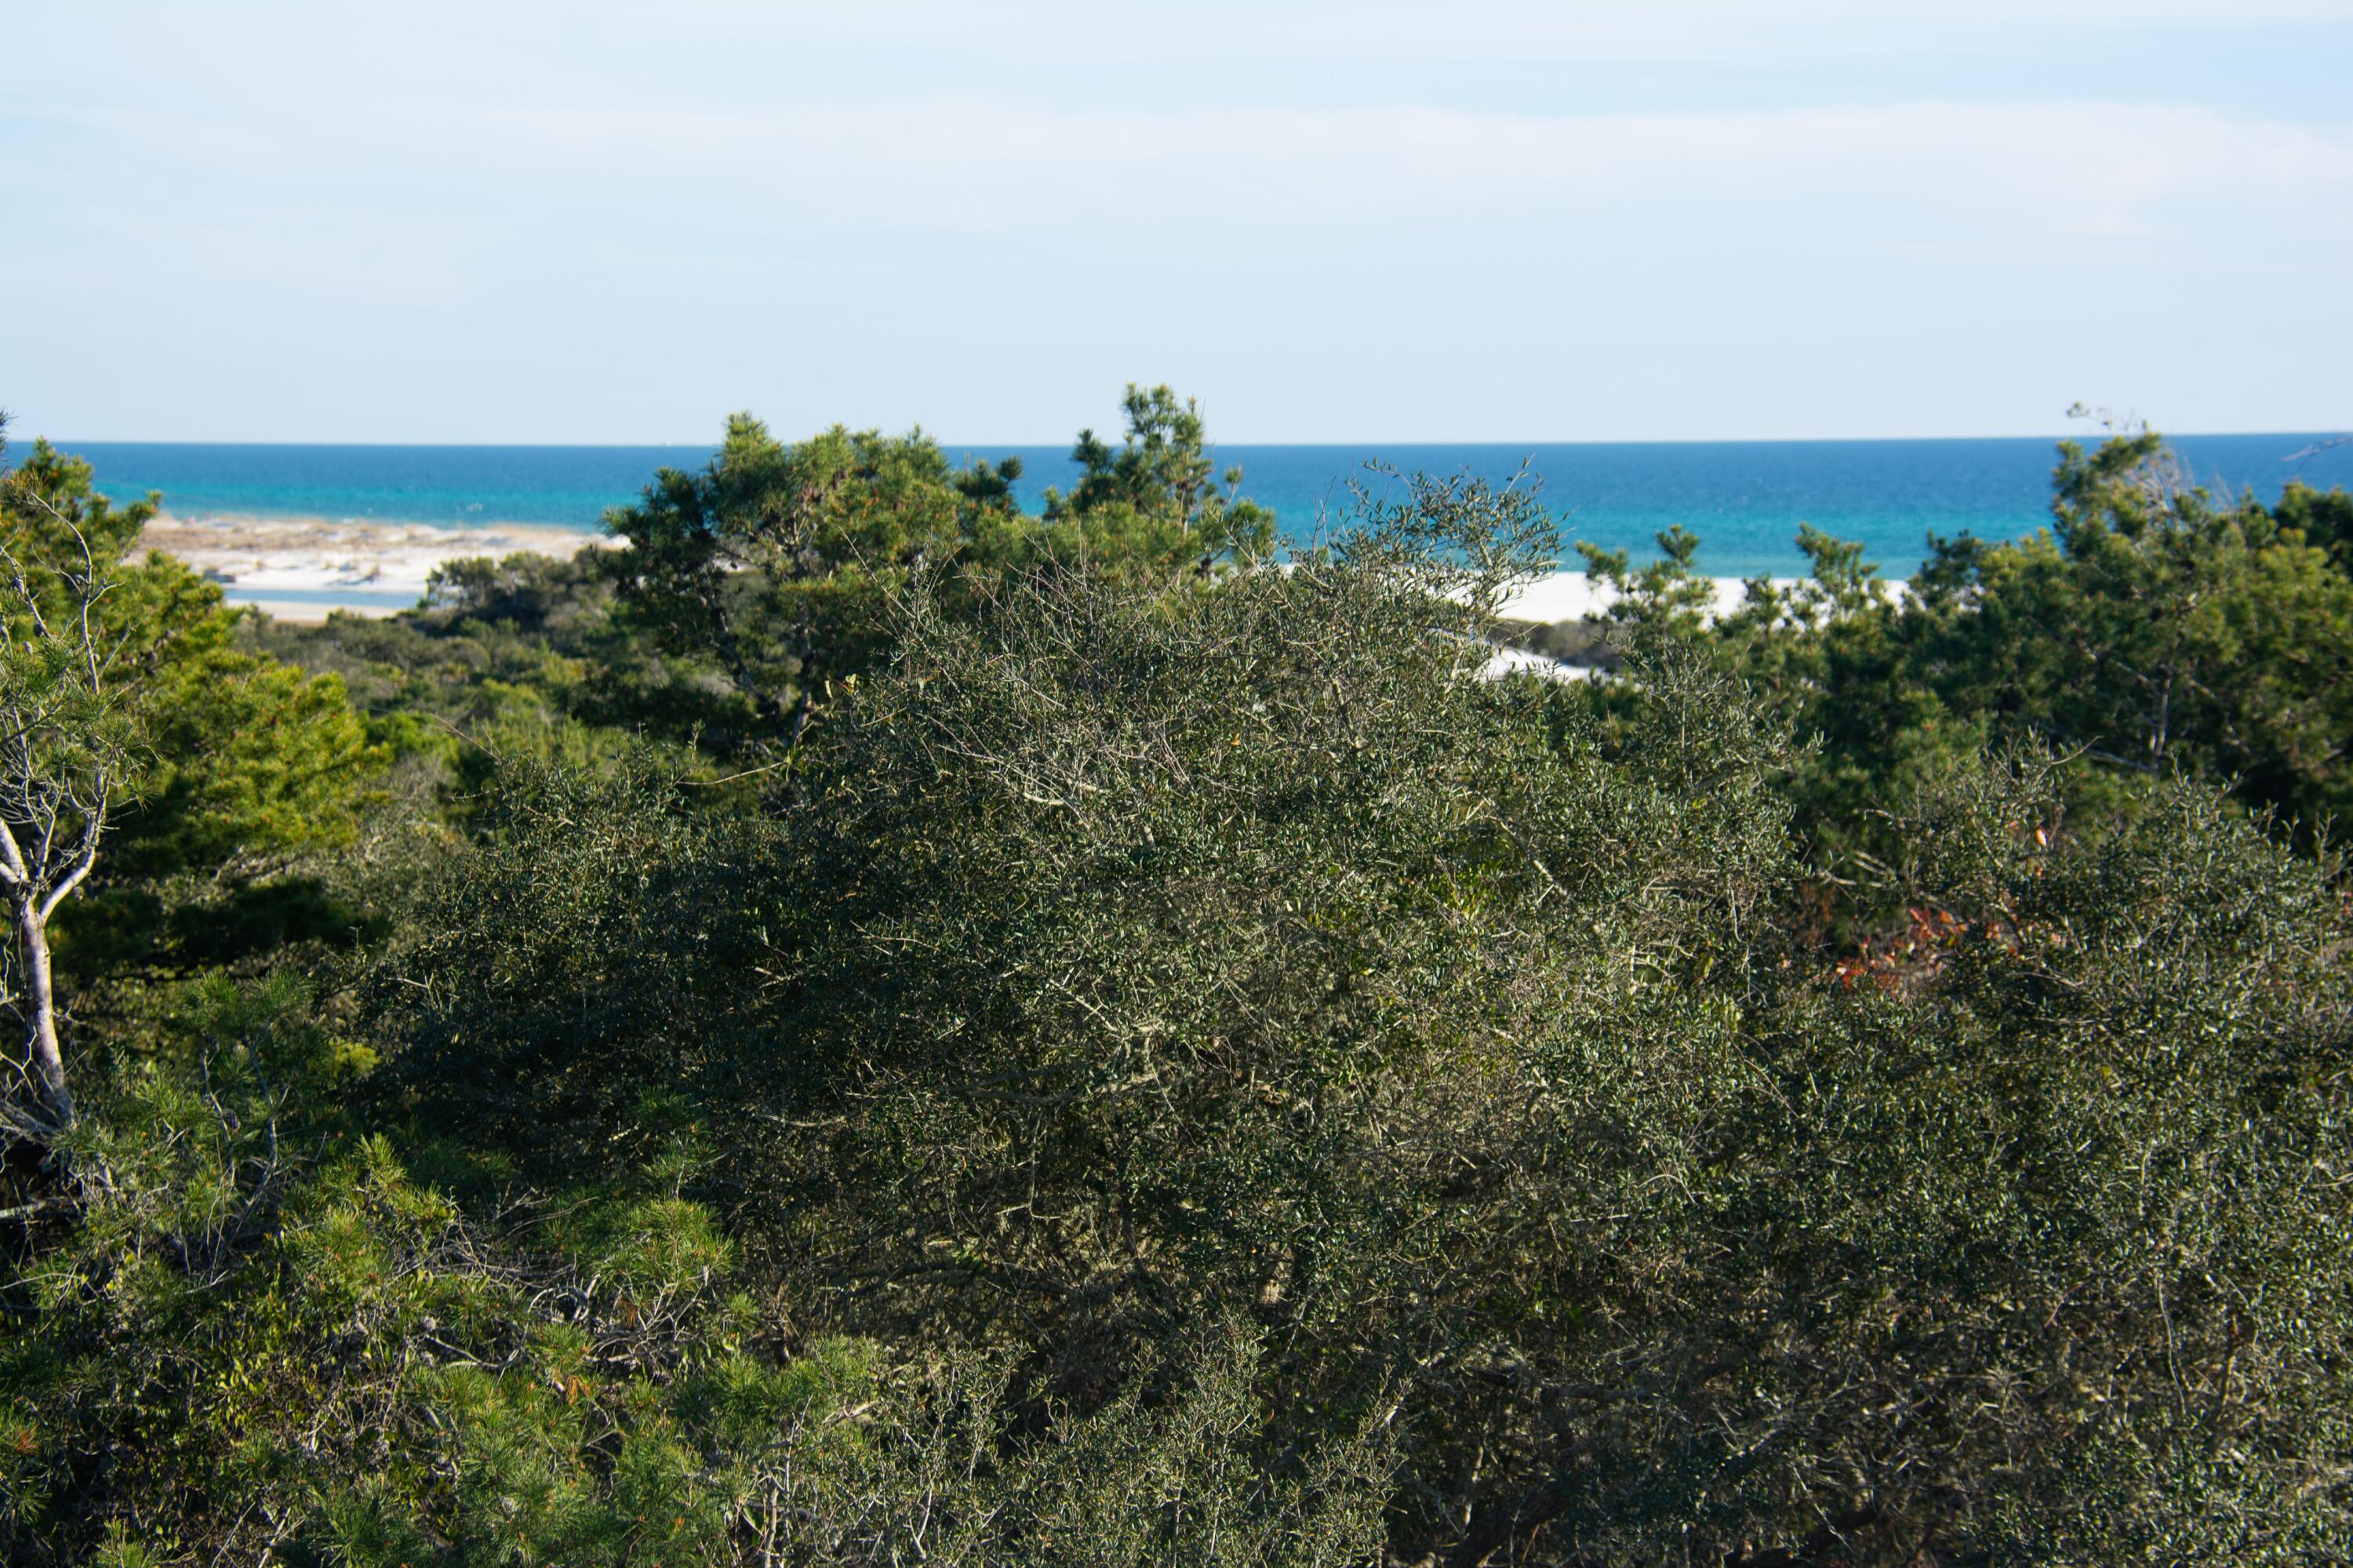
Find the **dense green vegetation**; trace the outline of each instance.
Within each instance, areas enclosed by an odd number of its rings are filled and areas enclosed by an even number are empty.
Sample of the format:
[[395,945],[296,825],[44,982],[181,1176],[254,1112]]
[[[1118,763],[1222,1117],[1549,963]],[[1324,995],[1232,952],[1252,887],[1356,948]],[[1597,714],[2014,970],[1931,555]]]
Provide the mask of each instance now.
[[[62,1098],[23,1055],[0,1186],[0,1545],[11,1563],[1927,1564],[2337,1563],[2353,1536],[2353,1016],[2347,882],[2327,834],[2353,791],[2353,500],[2295,490],[2272,509],[2182,485],[2152,436],[2062,450],[2051,532],[2014,545],[1944,541],[1906,593],[1877,584],[1852,547],[1809,535],[1817,577],[1710,620],[1684,535],[1651,567],[1591,556],[1627,591],[1602,622],[1531,631],[1498,619],[1508,588],[1553,561],[1554,523],[1525,492],[1421,476],[1371,493],[1347,537],[1286,561],[1184,402],[1131,388],[1119,446],[1082,435],[1082,482],[1024,516],[1008,463],[953,468],[934,441],[837,429],[788,444],[742,417],[706,471],[661,474],[612,522],[627,548],[450,567],[416,612],[299,629],[237,614],[172,562],[127,558],[143,509],[109,507],[77,463],[37,445],[0,493],[17,586],[5,610],[5,827],[85,878],[53,911]],[[1506,634],[1595,665],[1593,679],[1485,678]],[[37,1033],[22,921],[6,994]]]

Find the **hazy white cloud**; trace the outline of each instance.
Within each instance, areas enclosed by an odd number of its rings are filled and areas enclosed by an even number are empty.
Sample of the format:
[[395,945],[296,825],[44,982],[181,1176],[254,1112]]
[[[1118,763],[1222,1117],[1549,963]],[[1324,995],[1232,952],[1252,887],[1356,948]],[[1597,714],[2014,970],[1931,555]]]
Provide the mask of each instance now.
[[1721,228],[1729,218],[1775,216],[1878,243],[1964,242],[1983,260],[2028,263],[2167,236],[2168,253],[2144,260],[2178,266],[2212,245],[2243,256],[2242,225],[2261,223],[2274,246],[2353,235],[2353,126],[2318,128],[2232,119],[2200,108],[2069,103],[1989,105],[1946,103],[1754,113],[1521,117],[1414,107],[1324,111],[1248,108],[1163,113],[1069,113],[972,100],[736,113],[584,109],[453,111],[439,129],[523,183],[664,178],[714,199],[728,190],[760,193],[779,226],[1015,230],[1117,221],[1143,238],[1157,217],[1179,225],[1211,217],[1249,223],[1263,233],[1405,228],[1430,221],[1575,232],[1582,216],[1607,211],[1644,235]]
[[[2179,425],[2312,425],[2353,421],[2338,366],[2353,335],[2353,109],[2308,95],[2297,113],[2195,91],[2209,36],[2267,65],[2262,26],[2302,27],[2296,69],[2321,69],[2330,38],[2353,66],[2353,1],[1982,0],[1968,7],[1827,0],[1579,5],[1292,3],[719,5],[121,5],[89,0],[16,19],[17,69],[0,85],[0,400],[67,432],[589,439],[694,435],[722,408],[756,403],[787,427],[838,417],[1018,437],[1066,430],[1129,376],[1187,380],[1244,437],[1876,433],[2039,429],[2077,395],[2135,403]],[[2142,44],[2167,27],[2197,37],[2165,90],[2102,97],[2068,79],[2082,51]],[[2062,90],[2018,91],[1951,67],[1989,39],[2039,55]],[[1634,89],[1546,93],[1528,62],[1615,61]],[[1490,65],[1521,89],[1492,101],[1478,90]],[[1427,62],[1475,63],[1421,90]],[[1317,74],[1372,87],[1292,90]]]
[[1114,72],[1123,88],[1170,102],[1215,98],[1230,79],[1261,81],[1267,66],[1345,82],[1354,68],[1385,67],[1365,77],[1381,91],[1415,85],[1414,67],[1430,67],[1429,90],[1460,91],[1435,79],[1441,66],[1625,65],[1764,70],[1896,61],[1911,64],[2063,51],[2086,63],[2173,35],[2223,37],[2289,27],[2344,38],[2353,32],[2353,0],[432,0],[369,8],[317,5],[314,0],[77,0],[74,5],[23,9],[9,23],[14,51],[42,69],[15,72],[6,90],[20,101],[90,102],[100,82],[186,98],[265,92],[337,103],[452,89],[508,101],[721,103],[796,99],[924,97],[953,90],[1067,101],[1088,94],[1091,72]]
[[[1144,50],[1202,59],[1269,50],[1321,57],[1497,58],[1537,53],[1550,58],[1692,58],[1757,50],[1909,48],[2010,29],[2217,27],[2353,23],[2348,0],[1970,0],[1964,5],[1947,0],[1454,0],[1441,6],[1413,0],[1024,0],[983,5],[965,0],[865,0],[858,5],[637,3],[589,6],[607,25],[652,29],[681,26],[705,33],[838,45],[875,41],[950,47],[979,61],[1043,63],[1115,58]],[[562,15],[542,7],[522,7],[552,24]]]
[[[809,236],[1092,233],[1151,247],[1223,228],[1270,246],[1447,230],[1566,246],[1605,235],[1644,249],[1700,245],[1940,256],[1994,267],[2284,265],[2339,277],[2353,270],[2353,126],[2314,127],[2233,118],[2194,106],[1929,103],[1780,111],[1533,117],[1413,106],[1331,111],[1250,108],[1154,112],[1068,112],[978,98],[903,104],[785,106],[761,111],[477,107],[455,103],[382,107],[268,136],[164,110],[88,115],[164,194],[194,182],[213,193],[196,222],[174,224],[180,264],[221,271],[274,266],[259,247],[216,238],[239,217],[284,250],[405,258],[387,277],[372,262],[353,268],[353,287],[374,299],[408,275],[420,297],[445,297],[469,250],[491,260],[543,233],[576,254],[676,214],[681,245],[712,241],[756,253]],[[146,222],[136,202],[115,202],[117,223]]]

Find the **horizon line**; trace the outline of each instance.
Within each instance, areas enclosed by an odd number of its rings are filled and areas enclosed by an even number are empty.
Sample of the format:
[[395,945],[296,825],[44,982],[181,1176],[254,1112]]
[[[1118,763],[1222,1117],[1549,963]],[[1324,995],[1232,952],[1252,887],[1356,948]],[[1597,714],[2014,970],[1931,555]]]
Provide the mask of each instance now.
[[[2097,440],[2116,433],[2103,429],[2063,430],[1967,435],[1455,439],[1435,438],[1354,438],[1318,440],[1218,440],[1206,444],[1211,453],[1224,448],[1356,449],[1375,447],[1533,448],[1655,446],[1763,446],[1960,443],[2037,440]],[[64,437],[38,435],[9,441],[13,447],[44,440],[58,449],[114,446],[332,448],[338,449],[567,450],[586,450],[643,449],[715,450],[720,442],[708,440],[530,441],[526,440],[377,440],[214,439],[137,437]],[[2176,430],[2152,426],[2166,440],[2280,438],[2326,440],[2343,437],[2353,426],[2316,426],[2300,429],[2260,429]],[[1072,445],[1075,437],[1054,440],[951,440],[917,426],[883,434],[928,436],[944,449],[1048,449]],[[882,427],[843,427],[863,432]]]

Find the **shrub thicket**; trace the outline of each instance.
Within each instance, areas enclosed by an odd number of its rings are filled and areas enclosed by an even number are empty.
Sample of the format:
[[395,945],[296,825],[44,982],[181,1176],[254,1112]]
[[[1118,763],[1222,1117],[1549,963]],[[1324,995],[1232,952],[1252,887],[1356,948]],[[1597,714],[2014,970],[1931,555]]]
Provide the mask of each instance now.
[[[2062,496],[2085,521],[2059,543],[1945,553],[1974,576],[1897,606],[1827,540],[1812,590],[1709,625],[1669,562],[1619,616],[1624,669],[1599,684],[1484,678],[1503,588],[1547,559],[1550,522],[1524,493],[1420,480],[1335,548],[1284,565],[1177,563],[1157,533],[1208,471],[1143,436],[1036,529],[1152,519],[1150,553],[904,551],[867,585],[856,664],[734,713],[745,742],[718,762],[681,732],[636,740],[526,672],[629,631],[590,570],[467,569],[405,628],[320,638],[361,690],[452,725],[497,668],[535,705],[458,745],[394,734],[429,788],[390,791],[353,886],[380,926],[361,948],[199,982],[127,1048],[82,1054],[84,1116],[8,1209],[0,1289],[0,1535],[12,1562],[1889,1564],[2337,1563],[2353,1527],[2347,898],[2321,832],[2336,776],[2298,750],[2337,710],[2270,663],[2224,702],[2207,630],[2144,652],[2180,590],[2333,606],[2327,550],[2165,491],[2141,525],[2124,520],[2138,458],[2070,458]],[[2109,652],[1978,700],[1966,660],[2029,600]],[[1905,694],[1878,751],[1822,720],[1862,669]],[[2192,673],[2162,747],[2125,745],[2153,658]],[[1938,636],[1940,686],[1903,662]],[[1198,442],[1149,397],[1136,418]]]

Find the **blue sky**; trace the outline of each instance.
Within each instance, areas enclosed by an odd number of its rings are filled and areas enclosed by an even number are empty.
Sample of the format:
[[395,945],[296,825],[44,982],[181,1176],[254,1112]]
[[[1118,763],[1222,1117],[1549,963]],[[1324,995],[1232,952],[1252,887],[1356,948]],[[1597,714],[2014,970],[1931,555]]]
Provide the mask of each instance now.
[[861,0],[857,4],[130,4],[0,0],[0,401],[32,432],[90,439],[597,441],[702,440],[737,407],[795,432],[834,421],[934,429],[959,441],[1051,441],[1105,418],[1126,379],[1166,380],[1199,396],[1221,440],[1714,439],[2048,433],[2078,397],[2190,432],[2353,427],[2353,0],[1646,0],[1598,4]]

